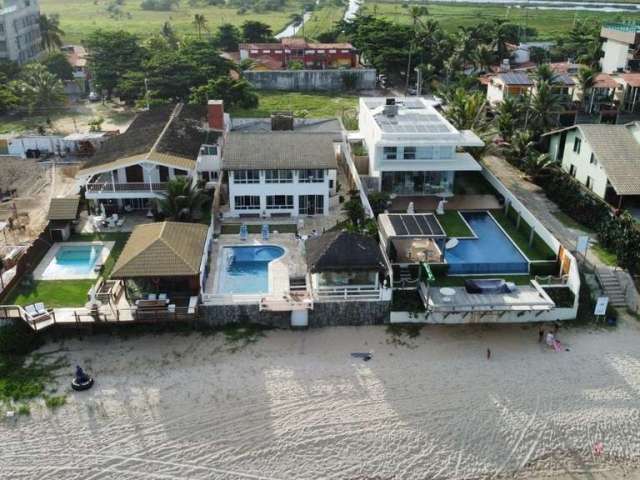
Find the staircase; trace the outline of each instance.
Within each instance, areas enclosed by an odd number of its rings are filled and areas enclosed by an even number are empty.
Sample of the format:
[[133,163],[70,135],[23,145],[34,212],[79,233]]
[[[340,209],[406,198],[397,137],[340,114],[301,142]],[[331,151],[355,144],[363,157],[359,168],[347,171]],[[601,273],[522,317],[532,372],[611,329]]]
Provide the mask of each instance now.
[[401,288],[406,287],[415,286],[415,281],[412,277],[408,267],[406,266],[400,266],[398,274],[398,278],[394,278],[394,284]]
[[627,305],[625,292],[616,274],[610,269],[598,268],[596,271],[596,275],[601,286],[602,286],[604,293],[609,299],[609,304],[615,307],[624,307]]

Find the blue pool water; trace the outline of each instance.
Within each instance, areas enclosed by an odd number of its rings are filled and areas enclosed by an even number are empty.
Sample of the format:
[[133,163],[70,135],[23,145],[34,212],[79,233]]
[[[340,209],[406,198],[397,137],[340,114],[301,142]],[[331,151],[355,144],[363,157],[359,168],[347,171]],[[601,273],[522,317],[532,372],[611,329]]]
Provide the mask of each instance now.
[[528,262],[489,214],[485,212],[472,213],[467,212],[462,214],[478,238],[476,239],[459,240],[459,244],[454,248],[445,251],[445,259],[449,264],[449,274],[491,274],[496,273],[509,274],[528,273]]
[[96,263],[102,252],[103,246],[99,245],[66,246],[62,245],[59,249],[54,257],[42,274],[42,278],[55,278],[62,279],[66,277],[72,278],[85,275],[91,276]]
[[224,247],[222,254],[222,270],[219,280],[218,292],[222,293],[245,294],[259,294],[268,292],[268,263],[284,255],[284,249],[276,246],[239,246],[237,247]]

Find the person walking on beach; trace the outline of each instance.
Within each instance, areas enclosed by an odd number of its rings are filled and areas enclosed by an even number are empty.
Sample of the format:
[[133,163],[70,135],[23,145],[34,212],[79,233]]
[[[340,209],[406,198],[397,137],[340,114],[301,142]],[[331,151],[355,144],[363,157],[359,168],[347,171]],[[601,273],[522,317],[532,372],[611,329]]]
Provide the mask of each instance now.
[[488,361],[491,357],[491,351],[488,347],[487,349],[487,359]]
[[538,342],[541,343],[542,343],[544,336],[544,330],[542,326],[539,329],[539,335]]

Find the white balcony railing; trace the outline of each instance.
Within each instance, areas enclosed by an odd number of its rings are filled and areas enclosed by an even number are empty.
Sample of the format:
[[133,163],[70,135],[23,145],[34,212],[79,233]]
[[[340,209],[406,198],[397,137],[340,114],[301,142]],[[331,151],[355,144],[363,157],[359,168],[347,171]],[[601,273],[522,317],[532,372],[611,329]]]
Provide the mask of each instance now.
[[157,183],[135,182],[122,183],[100,182],[95,183],[90,183],[86,185],[86,191],[92,193],[104,193],[127,192],[163,192],[167,190],[167,182]]

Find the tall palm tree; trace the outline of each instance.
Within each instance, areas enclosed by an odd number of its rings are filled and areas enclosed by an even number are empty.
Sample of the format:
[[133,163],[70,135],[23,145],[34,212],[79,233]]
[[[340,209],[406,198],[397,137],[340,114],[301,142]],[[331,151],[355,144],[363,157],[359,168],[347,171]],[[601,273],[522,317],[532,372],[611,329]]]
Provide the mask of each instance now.
[[558,82],[559,77],[551,67],[549,64],[540,64],[534,71],[531,76],[536,83],[544,82],[545,81],[550,84],[554,84]]
[[64,102],[65,97],[63,84],[57,76],[49,72],[43,64],[35,63],[24,67],[22,74],[23,79],[20,83],[20,89],[22,94],[27,101],[30,113],[37,109],[41,109],[47,111],[47,115],[51,107],[58,105]]
[[206,17],[202,14],[195,14],[193,22],[193,24],[196,29],[198,37],[199,40],[203,31],[208,31],[207,22]]
[[408,60],[407,66],[406,77],[405,91],[407,91],[409,87],[409,83],[411,70],[411,64],[412,56],[415,45],[415,40],[417,36],[417,26],[421,22],[420,18],[423,16],[428,15],[428,11],[426,7],[422,6],[411,6],[409,9],[409,15],[412,21],[413,35],[412,41],[410,42]]
[[192,179],[188,177],[180,176],[169,181],[167,185],[167,191],[161,194],[161,198],[157,200],[158,209],[168,218],[179,221],[190,221],[194,216],[202,207],[207,198],[203,193],[201,189],[192,185]]
[[48,16],[45,14],[40,14],[39,18],[39,22],[41,37],[41,45],[43,49],[52,50],[61,47],[63,43],[62,38],[65,33],[59,26],[59,17],[56,13]]
[[578,73],[577,78],[581,93],[581,101],[584,112],[591,112],[595,92],[593,88],[595,84],[596,72],[592,68],[586,67],[581,67]]
[[558,115],[561,109],[561,96],[557,93],[552,84],[548,81],[544,80],[536,83],[535,91],[531,97],[531,101],[530,106],[532,114],[532,119],[538,133],[543,133],[550,130],[557,125]]
[[473,61],[475,65],[478,70],[487,72],[491,70],[491,66],[495,63],[496,59],[495,55],[492,49],[489,45],[482,44],[478,45],[472,55]]

